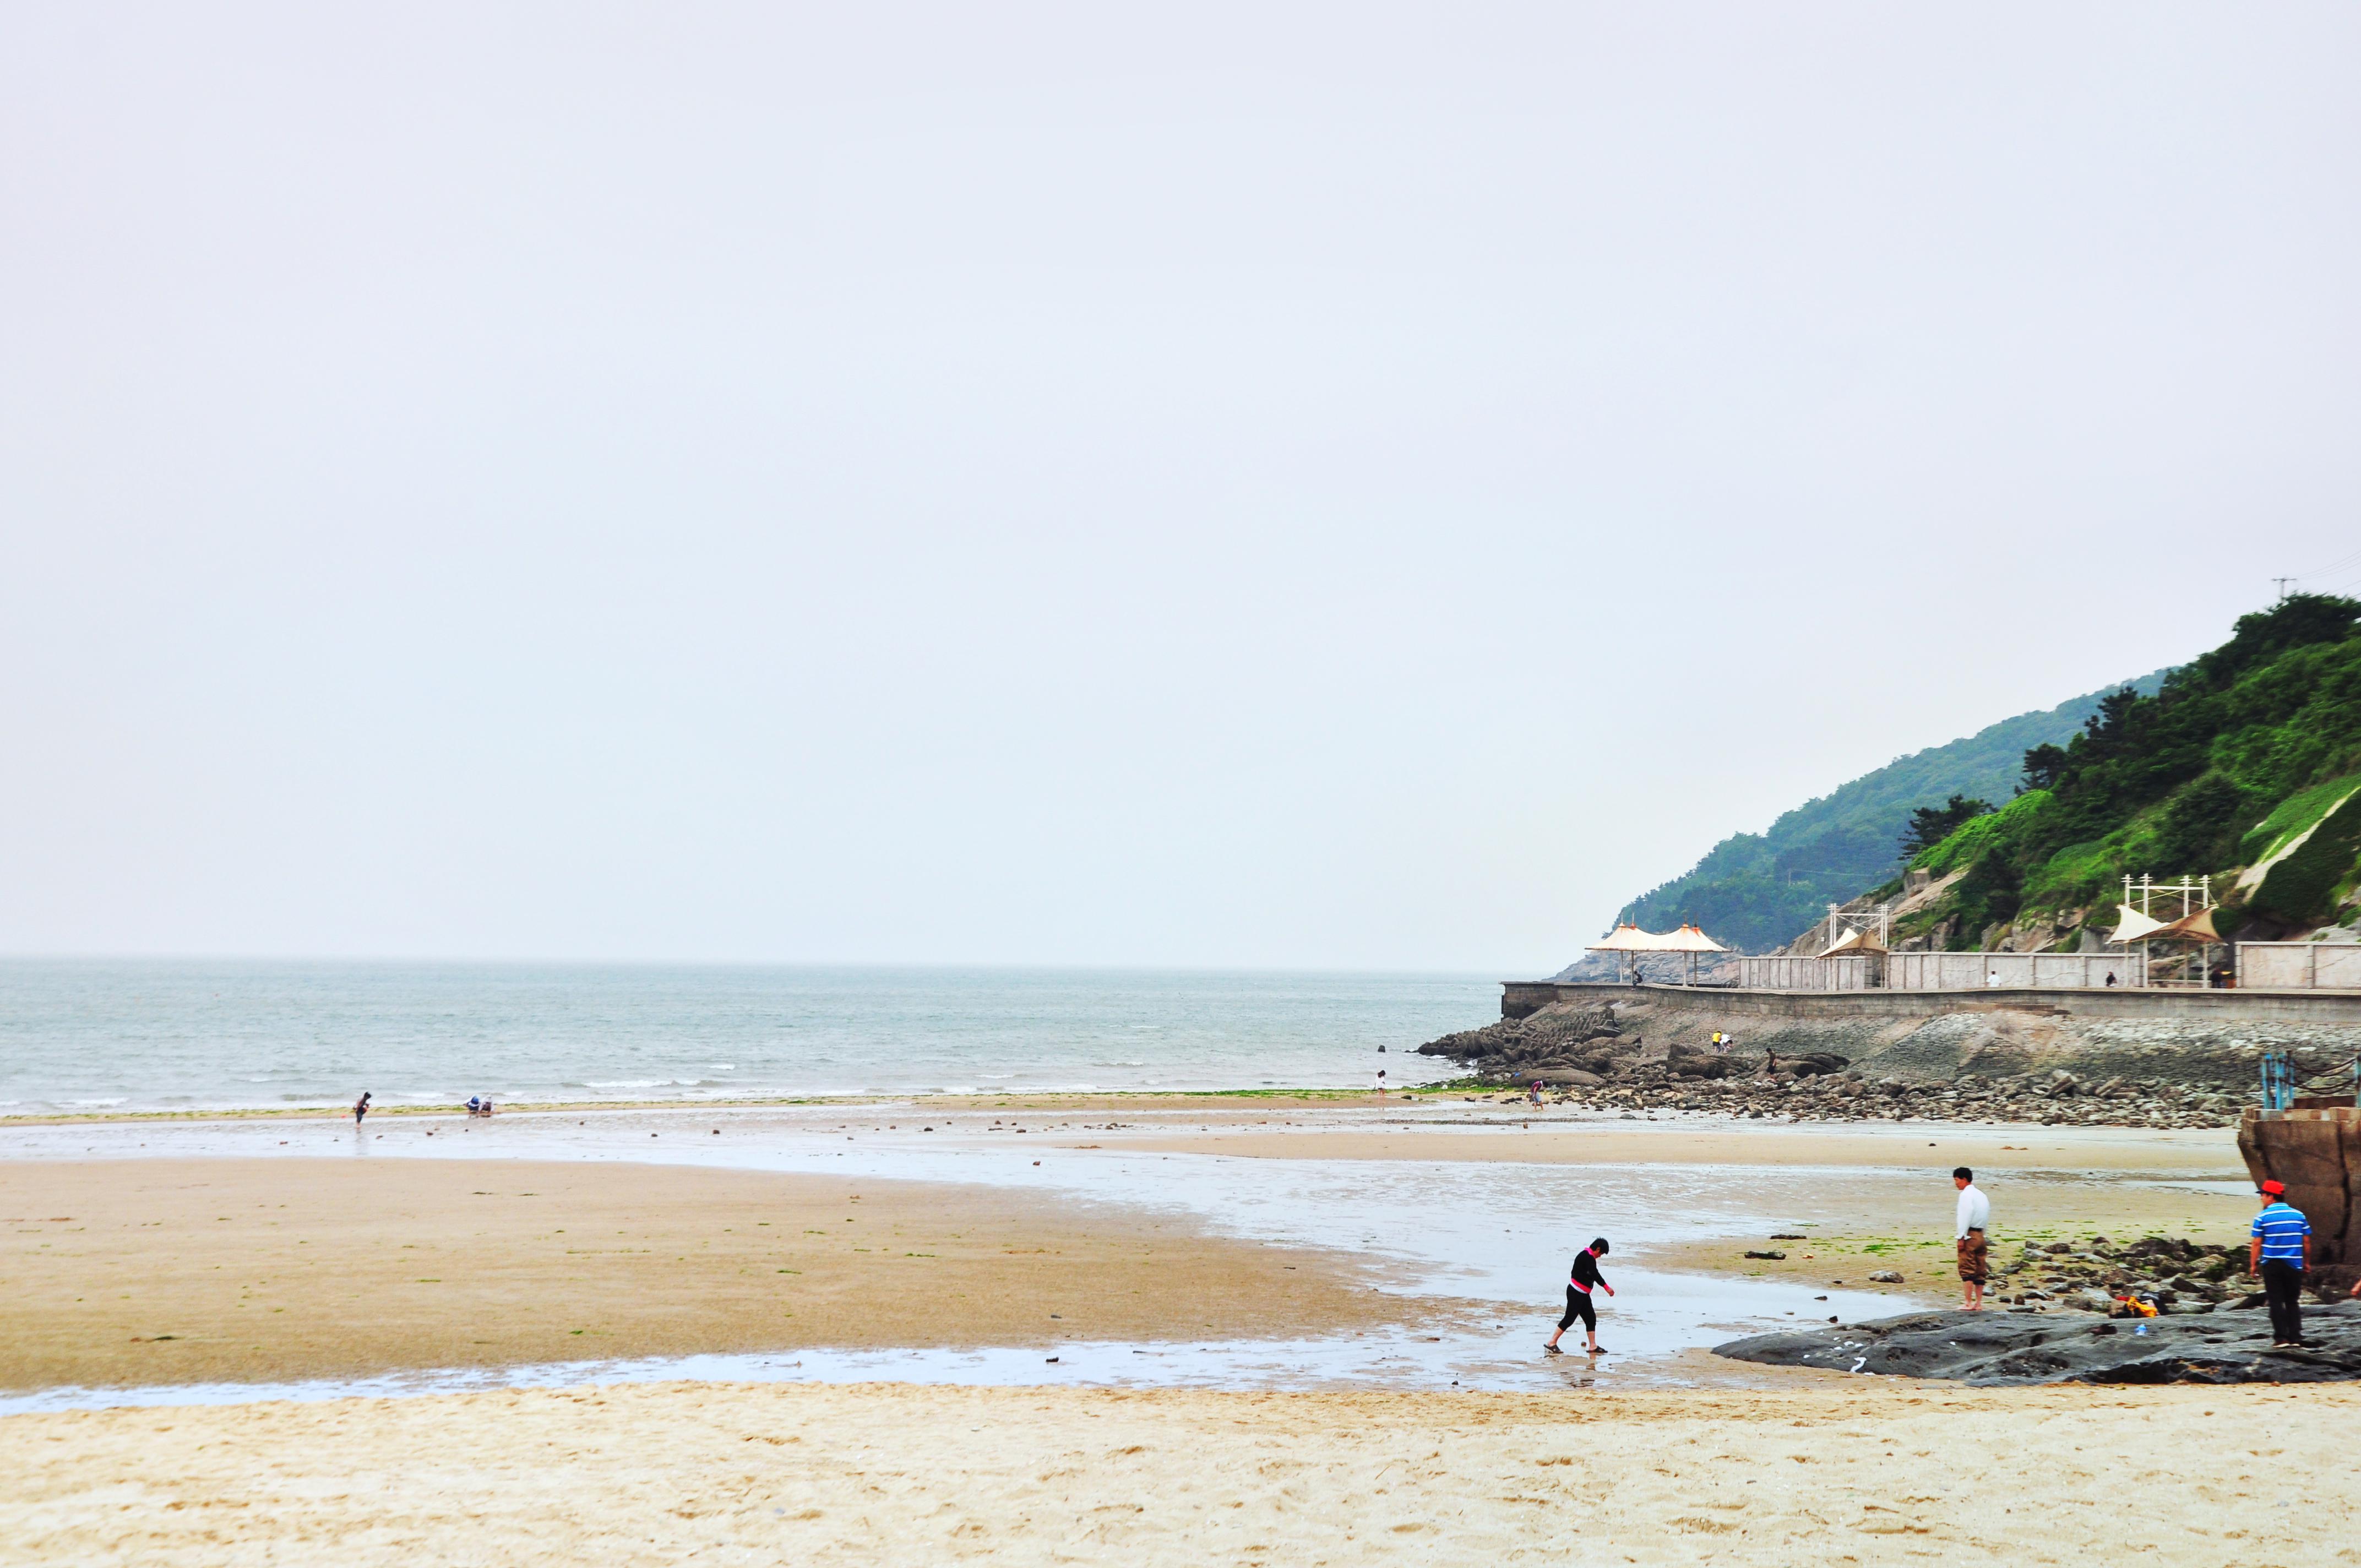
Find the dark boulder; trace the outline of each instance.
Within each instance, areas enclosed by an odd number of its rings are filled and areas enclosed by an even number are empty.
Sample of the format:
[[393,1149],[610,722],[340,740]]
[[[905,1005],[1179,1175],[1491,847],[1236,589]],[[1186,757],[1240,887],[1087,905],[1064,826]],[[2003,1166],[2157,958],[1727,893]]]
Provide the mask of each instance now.
[[1715,1354],[1736,1360],[1878,1375],[1953,1379],[1974,1385],[2061,1383],[2292,1383],[2361,1379],[2361,1302],[2305,1310],[2305,1349],[2273,1350],[2267,1313],[2232,1309],[2138,1321],[2069,1312],[1953,1311],[1922,1312],[1850,1325],[1760,1335],[1716,1346]]
[[1850,1058],[1829,1052],[1812,1052],[1791,1054],[1766,1051],[1763,1070],[1767,1073],[1787,1072],[1798,1077],[1809,1077],[1840,1072],[1850,1066]]
[[2331,1264],[2307,1272],[2304,1284],[2320,1301],[2331,1304],[2350,1299],[2356,1282],[2361,1282],[2361,1263]]

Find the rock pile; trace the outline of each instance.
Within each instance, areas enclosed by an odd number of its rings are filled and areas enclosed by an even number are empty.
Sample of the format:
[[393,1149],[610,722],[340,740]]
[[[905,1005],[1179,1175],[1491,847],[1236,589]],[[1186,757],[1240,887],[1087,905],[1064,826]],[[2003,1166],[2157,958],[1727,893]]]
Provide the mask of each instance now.
[[1954,1379],[1979,1385],[2062,1383],[2290,1383],[2361,1379],[2361,1302],[2306,1310],[2304,1349],[2274,1350],[2266,1311],[2246,1309],[2132,1322],[2075,1313],[1942,1311],[1916,1313],[1850,1325],[1756,1336],[1716,1346],[1715,1354],[1760,1364],[1817,1367],[1844,1372]]
[[[2144,1316],[2135,1301],[2170,1316],[2197,1315],[2261,1304],[2257,1287],[2246,1274],[2247,1245],[2209,1245],[2177,1237],[2152,1235],[2120,1245],[2101,1234],[2078,1241],[2024,1242],[2015,1257],[1993,1259],[1989,1298],[2000,1303],[2035,1307],[2068,1307],[2121,1317]],[[2323,1302],[2345,1299],[2361,1267],[2334,1266],[2312,1270],[2307,1282]]]
[[1967,1071],[1945,1080],[1871,1075],[1835,1052],[1742,1049],[1721,1052],[1673,1038],[1652,1045],[1639,1017],[1619,1018],[1617,1007],[1563,1003],[1480,1029],[1447,1036],[1419,1047],[1421,1054],[1449,1057],[1488,1082],[1522,1086],[1538,1080],[1554,1091],[1557,1102],[1635,1113],[1666,1110],[1817,1120],[1928,1120],[2154,1127],[2212,1127],[2235,1124],[2241,1098],[2211,1083],[2179,1083],[2161,1077],[2090,1079],[2068,1070],[1990,1076]]

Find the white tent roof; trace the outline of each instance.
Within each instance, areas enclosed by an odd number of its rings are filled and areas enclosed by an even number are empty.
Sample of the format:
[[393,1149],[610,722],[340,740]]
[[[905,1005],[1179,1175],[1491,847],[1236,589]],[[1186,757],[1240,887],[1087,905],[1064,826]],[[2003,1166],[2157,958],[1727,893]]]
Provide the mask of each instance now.
[[1694,952],[1722,952],[1728,950],[1693,925],[1686,924],[1673,932],[1660,934],[1645,932],[1631,922],[1618,927],[1609,937],[1588,946],[1587,950],[1638,953]]
[[1722,952],[1728,950],[1706,935],[1696,925],[1685,923],[1679,929],[1655,939],[1661,944],[1659,950],[1690,952]]
[[2165,929],[2169,922],[2154,919],[2135,910],[2129,905],[2118,904],[2119,925],[2108,940],[2116,944],[2135,942]]

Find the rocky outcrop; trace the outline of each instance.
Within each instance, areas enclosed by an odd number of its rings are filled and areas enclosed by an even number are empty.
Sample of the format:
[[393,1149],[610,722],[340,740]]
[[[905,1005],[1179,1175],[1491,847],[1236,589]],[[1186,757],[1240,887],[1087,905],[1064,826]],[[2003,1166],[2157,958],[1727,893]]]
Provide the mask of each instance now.
[[[2175,1237],[2153,1234],[2124,1245],[2095,1234],[2077,1241],[2024,1242],[2015,1256],[1993,1255],[1988,1299],[2004,1305],[2047,1308],[2070,1307],[2127,1317],[2156,1311],[2170,1316],[2199,1315],[2257,1303],[2257,1284],[2246,1272],[2247,1248],[2244,1244],[2203,1245]],[[2310,1281],[2324,1301],[2344,1299],[2352,1288],[2354,1274],[2326,1268],[2314,1271]]]
[[1623,1040],[1612,1003],[1558,1003],[1528,1014],[1474,1030],[1446,1036],[1418,1047],[1419,1054],[1447,1057],[1462,1063],[1484,1064],[1482,1069],[1504,1080],[1528,1074],[1581,1071],[1606,1075],[1620,1058],[1637,1050],[1638,1040]]
[[[2244,1096],[2223,1082],[2251,1080],[2251,1052],[2235,1055],[2227,1068],[2213,1057],[2138,1040],[2143,1025],[2100,1020],[2094,1031],[2117,1036],[2070,1054],[2056,1051],[2057,1018],[1987,1011],[1908,1019],[1777,1019],[1718,1008],[1710,992],[1600,988],[1489,1026],[1442,1037],[1418,1047],[1422,1054],[1450,1058],[1486,1082],[1521,1087],[1536,1080],[1554,1089],[1560,1102],[1635,1113],[1655,1110],[1709,1111],[1741,1116],[1837,1120],[1925,1119],[2179,1127],[2231,1125]],[[2116,1069],[2100,1073],[2026,1064],[2044,1059],[2026,1036],[2048,1030],[2052,1059],[2099,1060]],[[1735,1044],[1718,1049],[1710,1038],[1716,1022]]]
[[2125,1320],[2073,1312],[2006,1311],[1915,1313],[1851,1325],[1754,1336],[1715,1347],[1719,1356],[1766,1365],[1817,1367],[1842,1372],[1949,1379],[1977,1385],[2314,1382],[2361,1379],[2361,1302],[2305,1310],[2303,1350],[2274,1350],[2267,1312],[2245,1307],[2198,1315]]
[[2361,1110],[2349,1103],[2339,1107],[2313,1106],[2280,1112],[2246,1111],[2239,1124],[2238,1147],[2255,1182],[2275,1178],[2286,1185],[2286,1201],[2303,1213],[2312,1227],[2314,1260],[2329,1264],[2361,1262],[2361,1237],[2353,1222],[2361,1210]]
[[[2253,1096],[2259,1054],[2285,1049],[2307,1076],[2349,1058],[2361,1020],[2361,997],[2222,993],[2001,991],[1994,992],[1768,992],[1680,987],[1515,982],[1505,987],[1501,1023],[1430,1041],[1421,1052],[1452,1058],[1484,1081],[1521,1086],[1536,1079],[1585,1103],[1634,1111],[1666,1107],[1760,1115],[1931,1118],[2169,1126],[2227,1126]],[[1717,1050],[1716,1031],[1735,1046]]]

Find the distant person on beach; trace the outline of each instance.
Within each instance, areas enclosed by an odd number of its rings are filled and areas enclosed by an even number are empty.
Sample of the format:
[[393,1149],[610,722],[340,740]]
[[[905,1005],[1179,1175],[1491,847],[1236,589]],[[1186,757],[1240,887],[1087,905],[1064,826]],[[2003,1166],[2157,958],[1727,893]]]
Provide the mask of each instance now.
[[1986,982],[1987,988],[1998,988],[2001,983],[1996,969],[1988,969]]
[[1959,1194],[1955,1213],[1955,1245],[1959,1276],[1962,1282],[1964,1310],[1982,1310],[1983,1288],[1988,1278],[1987,1231],[1990,1216],[1990,1201],[1973,1184],[1972,1171],[1963,1165],[1951,1173]]
[[1376,1074],[1376,1092],[1380,1099],[1385,1097],[1387,1087],[1386,1080],[1387,1076],[1385,1069],[1378,1069]]
[[1535,1080],[1529,1084],[1529,1101],[1532,1105],[1538,1108],[1543,1105],[1542,1088],[1541,1080]]
[[2285,1185],[2276,1180],[2266,1180],[2259,1189],[2263,1205],[2250,1229],[2249,1277],[2259,1273],[2265,1291],[2276,1348],[2301,1347],[2301,1298],[2312,1245],[2312,1231],[2306,1215],[2285,1201]]
[[479,1096],[471,1096],[466,1106],[467,1112],[471,1117],[482,1114],[482,1102]]
[[1600,1236],[1574,1259],[1567,1288],[1565,1312],[1543,1348],[1549,1354],[1563,1354],[1558,1342],[1565,1331],[1579,1318],[1586,1327],[1587,1354],[1597,1355],[1605,1352],[1598,1342],[1596,1311],[1592,1297],[1593,1289],[1603,1289],[1611,1297],[1616,1293],[1598,1270],[1598,1262],[1610,1251],[1608,1239]]
[[368,1091],[364,1092],[354,1106],[354,1113],[357,1126],[361,1126],[370,1107],[371,1094]]
[[2119,984],[2114,971],[2111,970],[2105,974],[2103,985],[2108,988],[2113,988]]

